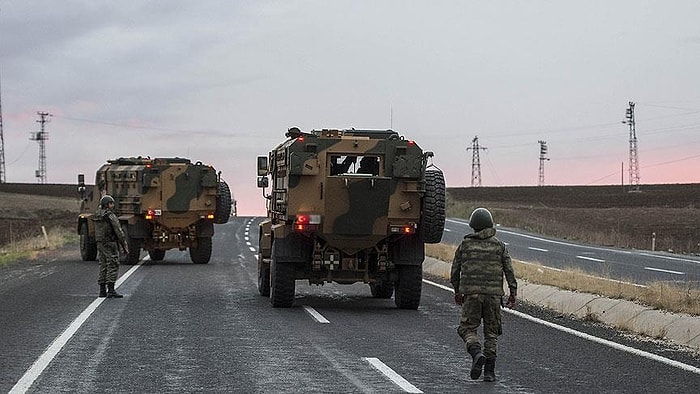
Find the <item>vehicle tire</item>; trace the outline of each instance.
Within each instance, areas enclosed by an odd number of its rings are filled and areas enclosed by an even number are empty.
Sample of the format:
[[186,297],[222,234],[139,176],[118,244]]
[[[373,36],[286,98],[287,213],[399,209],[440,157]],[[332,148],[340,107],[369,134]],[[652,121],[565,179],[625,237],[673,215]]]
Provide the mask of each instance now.
[[373,298],[387,299],[391,298],[394,292],[394,283],[389,281],[382,281],[374,283],[370,283],[370,287]]
[[425,193],[423,197],[420,233],[425,243],[440,243],[444,231],[445,215],[445,181],[442,171],[435,169],[430,169],[425,171]]
[[212,237],[199,237],[197,240],[197,247],[190,246],[189,251],[192,262],[196,264],[206,264],[210,261],[212,250]]
[[148,252],[151,261],[159,261],[163,260],[165,255],[166,251],[161,249],[156,249]]
[[129,235],[128,228],[126,224],[122,224],[122,229],[124,233],[129,251],[129,253],[125,255],[121,249],[121,246],[119,246],[120,252],[120,262],[127,265],[133,265],[137,263],[140,259],[140,255],[142,240],[137,238],[131,238]]
[[270,302],[273,307],[278,308],[284,308],[293,306],[295,292],[295,267],[293,263],[280,262],[276,255],[274,241],[272,247],[270,270]]
[[217,186],[216,209],[214,215],[214,224],[223,224],[227,223],[231,214],[232,206],[232,198],[229,186],[225,181],[220,181]]
[[417,309],[420,303],[422,287],[422,266],[418,265],[402,265],[398,267],[398,279],[395,284],[395,305],[401,309]]
[[261,254],[259,254],[258,263],[258,290],[261,296],[270,297],[270,263],[265,261],[264,260]]
[[80,227],[79,235],[80,239],[80,249],[81,257],[83,261],[95,261],[97,258],[97,245],[95,241],[91,239],[88,233],[88,225],[83,223]]

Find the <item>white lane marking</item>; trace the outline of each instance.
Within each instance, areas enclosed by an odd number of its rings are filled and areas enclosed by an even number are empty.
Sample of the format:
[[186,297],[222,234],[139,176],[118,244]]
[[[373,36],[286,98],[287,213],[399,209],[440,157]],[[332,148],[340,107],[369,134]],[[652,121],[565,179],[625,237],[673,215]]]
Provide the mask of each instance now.
[[447,229],[449,228],[444,228],[444,231],[446,232],[450,232],[453,230]]
[[645,270],[649,270],[654,271],[668,273],[679,275],[686,275],[686,273],[684,272],[675,271],[662,269],[650,267],[644,267]]
[[406,380],[377,358],[371,357],[364,357],[363,360],[367,361],[371,365],[387,377],[394,383],[400,387],[404,392],[413,393],[423,393],[423,392]]
[[[509,308],[501,309],[506,312],[533,322],[544,325],[569,334],[594,342],[655,361],[661,362],[668,365],[700,375],[700,369],[691,365],[686,364],[661,356],[650,353],[637,349],[600,338],[562,326],[543,320]],[[428,280],[423,279],[423,282],[454,293],[454,289]]]
[[547,249],[532,247],[528,247],[529,250],[544,252],[549,252],[549,250]]
[[[97,298],[74,320],[70,324],[49,346],[44,352],[31,366],[9,392],[13,394],[18,393],[25,393],[60,351],[97,308],[104,302],[105,298]],[[142,265],[144,260],[148,260],[148,255],[141,261],[135,265],[119,278],[115,284],[115,289],[117,288]]]
[[244,237],[245,242],[246,241],[250,241],[250,239],[247,233],[246,234]]
[[255,253],[257,251],[254,247],[250,246],[249,245],[249,249],[250,251]]
[[[525,238],[556,244],[567,246],[590,249],[591,250],[605,251],[626,254],[632,255],[633,254],[642,256],[662,259],[700,264],[700,260],[696,260],[685,258],[636,251],[635,252],[623,250],[585,245],[576,244],[548,239],[539,237],[501,229],[497,231],[504,233]],[[468,227],[468,223],[466,222],[453,219],[446,219],[446,222],[450,222],[456,224],[463,225]]]
[[577,255],[576,258],[586,260],[597,262],[605,262],[605,260],[595,258],[584,256]]
[[319,323],[327,324],[331,322],[328,320],[322,315],[312,307],[305,305],[304,304],[303,308],[311,317]]
[[[593,250],[614,252],[626,254],[635,254],[650,257],[672,260],[688,262],[700,264],[700,260],[695,260],[684,258],[674,257],[636,251],[629,251],[609,248],[578,244],[544,238],[501,229],[497,231],[512,235],[544,242],[574,247],[584,248]],[[456,224],[463,225],[468,227],[468,223],[459,220],[451,219],[446,219],[446,221]]]

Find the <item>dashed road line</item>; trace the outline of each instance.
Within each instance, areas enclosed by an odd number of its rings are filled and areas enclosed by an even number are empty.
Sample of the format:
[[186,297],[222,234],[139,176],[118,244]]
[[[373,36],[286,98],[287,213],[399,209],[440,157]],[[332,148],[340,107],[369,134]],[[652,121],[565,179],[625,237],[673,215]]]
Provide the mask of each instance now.
[[644,267],[645,270],[668,273],[678,275],[686,275],[686,273],[677,271],[661,269],[657,268],[649,267]]
[[395,384],[401,388],[404,392],[413,393],[424,393],[422,391],[401,376],[377,358],[371,357],[364,357],[363,359],[392,381]]
[[550,252],[548,251],[550,250],[541,248],[533,247],[528,247],[529,250],[544,252]]
[[311,306],[304,305],[303,308],[311,317],[319,323],[326,324],[330,323],[330,321],[328,320]]
[[257,252],[256,248],[255,248],[251,246],[249,246],[249,250],[254,253]]
[[601,262],[602,263],[606,261],[602,259],[600,259],[594,258],[585,256],[577,255],[576,258],[586,260],[597,262]]

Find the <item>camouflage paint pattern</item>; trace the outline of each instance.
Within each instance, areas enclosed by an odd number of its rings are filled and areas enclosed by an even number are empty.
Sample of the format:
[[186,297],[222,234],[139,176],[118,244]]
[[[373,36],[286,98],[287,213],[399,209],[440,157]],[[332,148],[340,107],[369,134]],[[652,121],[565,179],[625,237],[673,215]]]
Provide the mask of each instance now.
[[[110,160],[99,168],[96,174],[95,186],[82,204],[78,227],[87,222],[90,236],[94,237],[95,230],[91,220],[87,220],[96,210],[102,195],[110,194],[116,201],[115,211],[120,220],[128,223],[136,234],[129,234],[145,239],[144,250],[159,249],[165,250],[176,247],[182,249],[196,244],[198,236],[212,236],[213,226],[208,216],[215,213],[217,200],[218,175],[213,167],[199,162],[193,164],[189,159],[179,158],[152,158],[133,157]],[[155,214],[152,219],[144,219],[149,210]]]
[[[360,249],[372,247],[390,235],[390,225],[418,224],[421,213],[421,184],[425,163],[423,152],[415,143],[402,139],[397,133],[387,131],[377,135],[357,130],[317,130],[298,138],[290,139],[273,150],[269,155],[270,165],[274,168],[272,182],[271,214],[273,221],[293,222],[298,214],[321,214],[321,227],[317,234],[333,246],[352,254]],[[374,175],[360,173],[359,157],[370,156],[378,160],[378,173]],[[332,157],[358,157],[346,172],[338,173],[333,172]]]

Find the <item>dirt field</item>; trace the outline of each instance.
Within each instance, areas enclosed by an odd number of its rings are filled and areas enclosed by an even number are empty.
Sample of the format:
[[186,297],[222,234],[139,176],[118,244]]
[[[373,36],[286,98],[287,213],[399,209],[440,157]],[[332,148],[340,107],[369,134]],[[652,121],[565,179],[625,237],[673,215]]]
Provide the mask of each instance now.
[[[640,192],[630,193],[619,186],[565,186],[448,188],[448,215],[466,218],[475,207],[483,206],[492,210],[496,221],[505,226],[522,228],[537,233],[598,244],[649,250],[652,245],[652,234],[655,234],[655,249],[692,254],[700,254],[700,184],[677,184],[673,185],[642,185]],[[0,245],[28,236],[41,235],[41,227],[63,226],[69,228],[75,226],[79,205],[75,185],[0,184]]]
[[64,227],[71,228],[75,227],[76,219],[79,212],[79,202],[76,196],[72,198],[66,197],[57,197],[42,195],[11,193],[0,191],[0,245],[4,245],[17,240],[33,236],[41,235],[41,225],[45,226],[47,230],[53,227]]
[[672,185],[642,185],[640,192],[630,193],[618,186],[571,186],[448,188],[448,210],[450,216],[467,217],[473,208],[481,206],[491,209],[496,221],[505,226],[522,228],[537,233],[597,244],[650,250],[655,236],[655,250],[666,250],[678,253],[697,254],[700,250],[700,184],[676,184]]

